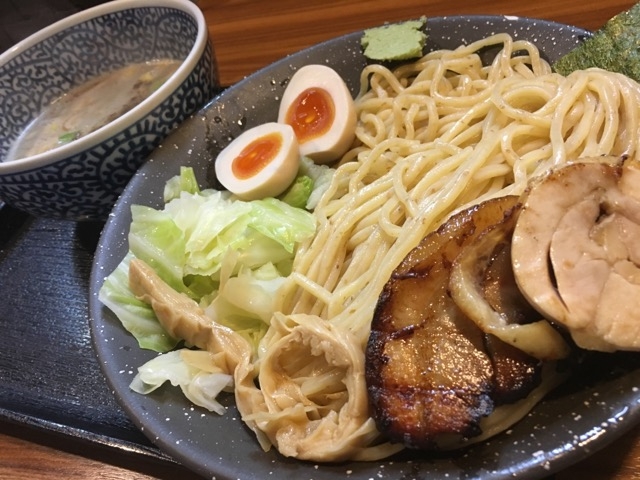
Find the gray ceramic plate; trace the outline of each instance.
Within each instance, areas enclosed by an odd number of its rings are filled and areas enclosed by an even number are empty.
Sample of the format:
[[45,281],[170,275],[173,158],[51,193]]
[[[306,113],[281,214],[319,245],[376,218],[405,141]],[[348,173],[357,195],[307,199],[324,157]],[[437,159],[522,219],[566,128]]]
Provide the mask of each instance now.
[[[537,406],[532,413],[507,432],[463,452],[447,455],[406,454],[388,461],[317,465],[284,458],[274,451],[263,453],[251,432],[239,420],[231,395],[224,398],[229,411],[223,416],[209,414],[189,404],[178,389],[167,386],[146,397],[133,393],[128,386],[138,367],[155,354],[139,348],[134,339],[123,330],[112,313],[98,303],[97,294],[105,276],[113,270],[126,253],[131,203],[160,206],[165,180],[178,173],[180,165],[192,165],[203,184],[213,153],[247,127],[275,119],[278,101],[288,78],[297,67],[310,63],[327,63],[338,71],[354,91],[358,84],[359,73],[365,62],[360,50],[358,32],[316,46],[284,59],[258,72],[224,92],[170,136],[133,178],[115,207],[103,231],[96,255],[91,281],[91,326],[97,354],[106,378],[124,409],[149,438],[165,452],[205,477],[218,479],[263,479],[267,478],[328,479],[470,478],[483,479],[540,478],[566,467],[608,444],[640,421],[640,362],[614,355],[589,361],[582,375],[579,371],[570,383]],[[428,19],[428,48],[451,48],[496,32],[506,31],[517,37],[534,41],[551,61],[575,46],[588,32],[568,26],[536,20],[510,17],[447,17]]]

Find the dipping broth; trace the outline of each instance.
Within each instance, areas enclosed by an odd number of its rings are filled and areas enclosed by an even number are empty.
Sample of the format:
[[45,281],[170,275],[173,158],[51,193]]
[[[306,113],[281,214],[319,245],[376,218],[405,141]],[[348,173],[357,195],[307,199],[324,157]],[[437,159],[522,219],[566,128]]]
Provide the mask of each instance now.
[[181,62],[177,60],[160,60],[156,61],[132,64],[94,78],[75,88],[53,101],[24,131],[15,141],[5,160],[9,161],[32,156],[71,142],[100,128],[121,116],[143,101],[162,85],[176,70]]

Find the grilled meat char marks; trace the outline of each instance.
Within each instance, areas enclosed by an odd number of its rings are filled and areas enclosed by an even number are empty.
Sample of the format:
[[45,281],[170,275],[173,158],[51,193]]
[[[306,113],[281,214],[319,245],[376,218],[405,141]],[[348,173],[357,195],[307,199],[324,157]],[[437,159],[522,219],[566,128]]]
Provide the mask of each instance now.
[[[400,264],[384,288],[375,310],[371,334],[366,351],[366,378],[372,413],[380,430],[392,440],[403,443],[410,448],[428,449],[445,448],[481,434],[481,420],[491,414],[497,406],[526,397],[540,382],[541,362],[517,349],[482,331],[460,311],[447,293],[450,268],[460,251],[487,228],[512,214],[519,198],[511,196],[486,202],[455,215],[434,233],[427,236]],[[509,286],[501,293],[498,272],[487,272],[485,288],[489,302],[500,303],[500,297],[506,295],[509,304],[521,304],[517,290]],[[496,269],[501,270],[508,261],[496,261]]]

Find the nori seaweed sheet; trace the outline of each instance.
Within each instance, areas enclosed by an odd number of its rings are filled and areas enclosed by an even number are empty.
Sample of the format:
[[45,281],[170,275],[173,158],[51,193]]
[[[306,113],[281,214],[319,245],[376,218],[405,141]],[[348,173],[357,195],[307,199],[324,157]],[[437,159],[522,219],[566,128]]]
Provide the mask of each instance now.
[[635,80],[640,82],[640,3],[636,3],[632,8],[613,17],[600,29],[596,31],[592,37],[586,40],[579,46],[553,64],[553,69],[557,72],[566,76],[573,71],[595,67],[601,68],[609,71],[621,73]]

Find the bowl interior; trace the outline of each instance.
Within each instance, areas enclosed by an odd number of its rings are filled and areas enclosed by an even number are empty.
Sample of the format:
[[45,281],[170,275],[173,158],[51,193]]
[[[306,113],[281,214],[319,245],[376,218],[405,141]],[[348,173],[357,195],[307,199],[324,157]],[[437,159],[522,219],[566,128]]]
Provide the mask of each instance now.
[[[79,14],[53,25],[50,34],[36,41],[43,33],[37,33],[0,57],[0,161],[4,160],[18,137],[46,106],[75,87],[94,77],[130,64],[160,59],[183,60],[188,56],[198,36],[198,23],[188,12],[168,6],[138,6],[106,13],[88,19]],[[78,18],[78,23],[69,22],[74,18]]]

